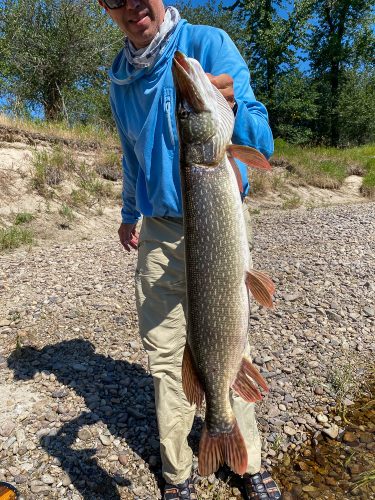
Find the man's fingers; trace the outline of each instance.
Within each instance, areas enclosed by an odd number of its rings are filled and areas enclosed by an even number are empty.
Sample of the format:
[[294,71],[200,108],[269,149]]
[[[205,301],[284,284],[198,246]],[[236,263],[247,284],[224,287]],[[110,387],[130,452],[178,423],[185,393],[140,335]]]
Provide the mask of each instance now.
[[227,74],[223,74],[215,76],[211,75],[210,73],[206,73],[210,81],[221,93],[228,102],[233,109],[235,100],[234,97],[233,78]]
[[138,247],[138,238],[132,238],[129,243],[129,244],[133,249],[137,249]]

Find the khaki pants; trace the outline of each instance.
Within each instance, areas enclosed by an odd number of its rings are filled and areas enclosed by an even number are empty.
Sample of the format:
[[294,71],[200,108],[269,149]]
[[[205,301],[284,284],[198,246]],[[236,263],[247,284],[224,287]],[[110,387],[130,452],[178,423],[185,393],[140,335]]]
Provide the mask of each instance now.
[[[185,318],[186,302],[184,248],[182,219],[144,218],[141,229],[137,268],[135,277],[136,287],[136,296],[140,333],[144,347],[148,354],[150,370],[154,380],[155,400],[160,440],[160,448],[164,479],[171,484],[180,484],[190,476],[192,463],[192,451],[188,445],[187,438],[192,426],[196,407],[189,404],[182,388],[181,374],[182,358],[186,340]],[[261,460],[261,444],[254,413],[254,404],[246,402],[235,394],[231,394],[232,406],[247,446],[248,456],[248,472],[252,474],[259,472]],[[250,223],[247,208],[245,215],[249,229],[248,237],[251,242]]]

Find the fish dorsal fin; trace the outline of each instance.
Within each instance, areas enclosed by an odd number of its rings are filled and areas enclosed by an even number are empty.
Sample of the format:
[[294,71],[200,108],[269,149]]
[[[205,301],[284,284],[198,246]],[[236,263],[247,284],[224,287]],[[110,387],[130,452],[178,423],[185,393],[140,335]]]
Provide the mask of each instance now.
[[247,146],[231,144],[227,146],[226,150],[229,158],[231,156],[241,161],[246,164],[250,167],[256,168],[264,170],[271,170],[271,165],[262,153],[255,149]]
[[272,296],[275,292],[275,288],[274,284],[270,278],[264,273],[256,270],[252,270],[247,273],[246,284],[250,292],[259,304],[265,307],[273,308]]

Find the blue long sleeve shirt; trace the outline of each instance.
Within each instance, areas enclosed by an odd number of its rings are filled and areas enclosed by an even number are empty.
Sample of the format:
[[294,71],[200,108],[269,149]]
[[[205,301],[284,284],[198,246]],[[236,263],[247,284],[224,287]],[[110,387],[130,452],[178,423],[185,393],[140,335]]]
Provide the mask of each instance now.
[[[225,32],[214,27],[193,25],[181,20],[152,67],[144,69],[136,69],[127,61],[122,50],[117,56],[110,71],[111,83],[110,93],[111,105],[121,141],[123,152],[123,196],[122,223],[135,223],[142,215],[158,217],[182,217],[182,208],[179,163],[178,138],[175,119],[175,92],[172,74],[173,54],[178,50],[199,61],[205,71],[214,75],[225,73],[231,75],[234,81],[234,94],[238,106],[232,139],[233,143],[254,147],[270,158],[273,152],[273,140],[265,107],[256,100],[250,84],[250,77],[248,69],[237,48]],[[242,176],[244,192],[248,192],[247,166],[237,161]]]

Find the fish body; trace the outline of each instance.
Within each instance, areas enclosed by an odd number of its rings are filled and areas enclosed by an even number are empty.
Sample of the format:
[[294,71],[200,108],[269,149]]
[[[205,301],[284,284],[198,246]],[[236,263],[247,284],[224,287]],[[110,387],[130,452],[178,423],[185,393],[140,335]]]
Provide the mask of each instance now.
[[[200,405],[204,396],[206,400],[206,418],[199,451],[199,470],[202,475],[211,474],[225,461],[236,473],[242,474],[246,471],[247,463],[246,447],[231,407],[229,396],[231,387],[250,402],[260,399],[261,395],[249,376],[267,390],[266,384],[244,353],[247,341],[249,318],[250,258],[241,198],[239,194],[238,182],[227,152],[235,150],[230,144],[234,123],[233,112],[221,93],[212,85],[197,61],[176,52],[173,70],[177,94],[177,120],[180,142],[180,168],[183,203],[188,314],[187,321],[187,343],[184,354],[182,373],[184,390],[190,402]],[[272,288],[268,282],[268,292]]]

